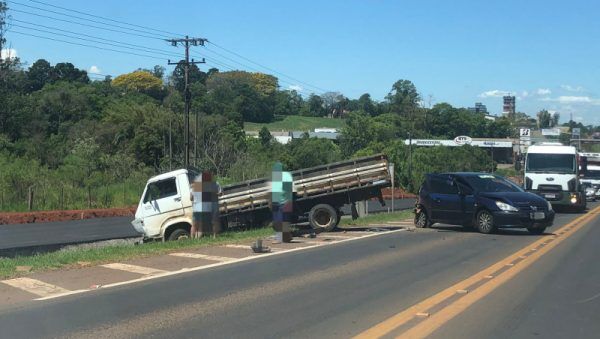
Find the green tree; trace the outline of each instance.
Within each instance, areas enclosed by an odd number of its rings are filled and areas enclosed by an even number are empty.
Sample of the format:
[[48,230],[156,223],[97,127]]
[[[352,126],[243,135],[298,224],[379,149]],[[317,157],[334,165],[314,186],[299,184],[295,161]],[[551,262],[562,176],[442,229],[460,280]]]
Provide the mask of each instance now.
[[44,59],[40,59],[34,62],[27,72],[28,86],[28,90],[31,92],[39,90],[43,88],[45,84],[49,83],[54,80],[54,70],[50,63]]
[[410,80],[399,80],[393,84],[391,90],[386,97],[389,104],[390,111],[394,113],[406,116],[410,116],[419,107],[419,103],[421,99],[415,86]]
[[268,147],[271,143],[272,139],[273,139],[271,134],[268,129],[264,126],[260,129],[259,134],[259,138],[261,142],[261,143],[264,147]]

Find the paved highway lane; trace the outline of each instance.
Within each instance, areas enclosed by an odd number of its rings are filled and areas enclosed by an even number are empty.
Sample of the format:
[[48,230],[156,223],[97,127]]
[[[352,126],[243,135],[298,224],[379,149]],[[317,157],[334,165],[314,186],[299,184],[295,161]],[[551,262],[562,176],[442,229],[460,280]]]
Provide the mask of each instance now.
[[51,222],[43,223],[0,225],[0,254],[4,252],[8,253],[14,249],[35,247],[96,241],[119,238],[132,237],[139,236],[131,224],[132,217],[111,217],[107,218],[88,219],[73,221]]
[[[6,308],[0,311],[0,337],[20,338],[65,336],[78,337],[247,337],[253,338],[306,337],[349,337],[370,329],[400,312],[464,280],[524,248],[553,236],[533,236],[521,231],[507,231],[494,235],[483,235],[456,227],[441,227],[433,229],[395,232],[380,236],[290,253],[147,281],[136,284],[44,301],[32,302],[16,308]],[[563,305],[585,312],[598,311],[596,294],[598,270],[588,266],[598,259],[597,249],[600,223],[595,214],[588,224],[572,230],[573,234],[552,248],[525,270],[441,326],[433,335],[443,337],[529,336],[530,330],[546,323],[549,329],[564,322],[572,326],[562,329],[571,334],[585,336],[598,328],[589,318],[557,311]],[[576,214],[559,214],[553,231],[581,215]],[[504,332],[493,332],[508,324],[512,326]],[[400,332],[386,332],[393,337]],[[567,283],[567,275],[575,282]]]

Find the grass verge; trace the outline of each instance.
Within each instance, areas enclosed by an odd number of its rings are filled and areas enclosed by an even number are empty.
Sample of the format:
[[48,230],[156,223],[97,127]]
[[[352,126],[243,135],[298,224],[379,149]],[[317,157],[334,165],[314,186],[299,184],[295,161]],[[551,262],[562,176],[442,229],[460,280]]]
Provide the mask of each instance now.
[[355,220],[349,219],[342,219],[340,222],[340,227],[349,226],[367,226],[365,225],[384,223],[391,221],[398,221],[414,217],[413,216],[413,210],[404,210],[399,212],[389,213],[384,213],[372,214]]
[[[209,237],[198,239],[192,239],[168,242],[154,242],[137,245],[116,245],[93,248],[78,248],[29,256],[23,256],[12,258],[0,258],[0,279],[10,278],[35,272],[65,268],[80,267],[149,256],[167,253],[180,250],[197,248],[226,243],[232,243],[270,236],[274,233],[272,228],[263,228],[259,229],[224,233],[214,238]],[[28,266],[32,269],[27,272],[17,272],[17,266]]]

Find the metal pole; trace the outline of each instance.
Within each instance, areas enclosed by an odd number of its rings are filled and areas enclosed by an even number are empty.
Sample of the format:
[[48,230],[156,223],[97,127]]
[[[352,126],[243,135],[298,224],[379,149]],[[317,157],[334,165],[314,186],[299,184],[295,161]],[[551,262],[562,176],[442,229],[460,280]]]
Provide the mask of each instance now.
[[408,133],[409,139],[409,169],[408,180],[409,178],[408,185],[409,191],[412,192],[412,137],[410,132]]
[[393,214],[394,210],[394,206],[395,190],[395,176],[394,171],[395,173],[394,165],[393,163],[389,165],[391,178],[392,191],[391,204],[391,211]]
[[184,92],[185,98],[185,116],[184,127],[185,131],[184,138],[185,147],[184,166],[187,169],[189,166],[189,136],[190,138],[189,129],[189,120],[190,102],[189,79],[189,39],[186,35],[185,46],[185,55],[184,76],[185,88]]

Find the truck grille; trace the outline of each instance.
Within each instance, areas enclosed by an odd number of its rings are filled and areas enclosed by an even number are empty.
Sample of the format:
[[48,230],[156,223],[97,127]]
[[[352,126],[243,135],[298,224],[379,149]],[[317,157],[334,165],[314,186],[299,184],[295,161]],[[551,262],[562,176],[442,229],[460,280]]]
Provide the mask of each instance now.
[[560,191],[562,190],[562,186],[560,185],[555,185],[541,184],[539,185],[538,186],[538,190],[541,191]]

